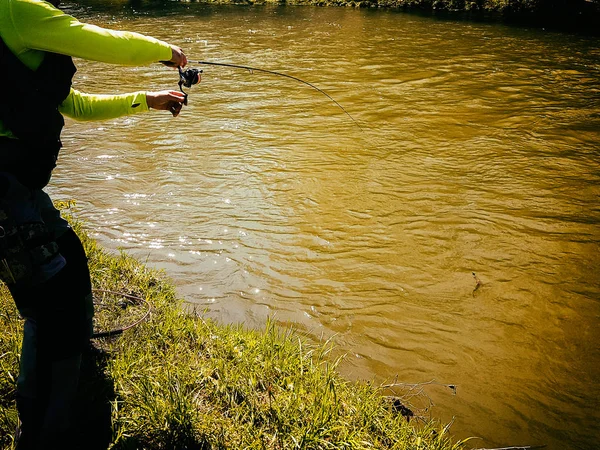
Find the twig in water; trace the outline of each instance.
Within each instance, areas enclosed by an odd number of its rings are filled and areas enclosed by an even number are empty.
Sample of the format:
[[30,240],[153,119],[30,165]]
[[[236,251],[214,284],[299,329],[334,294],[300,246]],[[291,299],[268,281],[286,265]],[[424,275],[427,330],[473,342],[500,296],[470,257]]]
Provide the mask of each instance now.
[[473,297],[475,296],[475,292],[484,284],[481,281],[473,271],[472,274],[475,280],[476,284],[475,288],[474,288],[472,293]]
[[379,389],[390,391],[392,395],[385,395],[392,403],[393,410],[401,414],[408,420],[412,419],[426,421],[426,415],[435,404],[429,394],[425,391],[425,387],[429,385],[438,385],[447,387],[452,390],[454,395],[456,395],[456,385],[439,383],[434,380],[426,382],[412,384],[410,383],[399,383],[397,375],[393,383],[380,385]]
[[420,388],[427,385],[437,385],[446,387],[452,390],[455,396],[457,392],[457,386],[454,384],[448,384],[440,383],[434,380],[431,380],[427,382],[416,383],[412,384],[408,383],[400,383],[396,382],[389,384],[379,386],[383,389],[389,389],[394,387],[398,387],[407,388],[411,391],[415,389]]

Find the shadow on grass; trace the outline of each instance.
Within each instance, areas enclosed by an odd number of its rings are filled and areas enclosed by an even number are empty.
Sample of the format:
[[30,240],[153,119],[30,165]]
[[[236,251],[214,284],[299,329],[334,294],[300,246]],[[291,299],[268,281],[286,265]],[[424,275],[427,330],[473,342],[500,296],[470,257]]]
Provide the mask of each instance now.
[[[117,398],[113,381],[107,374],[107,365],[112,355],[99,346],[91,345],[83,355],[78,398],[75,406],[73,423],[74,437],[73,450],[105,450],[113,444],[112,421],[112,404]],[[154,440],[163,444],[156,446],[148,441],[149,436],[130,436],[121,440],[114,448],[120,450],[136,450],[140,448],[161,448],[185,450],[207,450],[213,447],[208,440],[197,439],[191,425],[187,423],[173,423],[168,428],[171,432]]]
[[112,440],[111,413],[111,403],[116,399],[116,395],[113,382],[106,374],[107,363],[111,354],[91,344],[83,355],[78,399],[75,407],[74,424],[76,449],[87,450],[107,450]]

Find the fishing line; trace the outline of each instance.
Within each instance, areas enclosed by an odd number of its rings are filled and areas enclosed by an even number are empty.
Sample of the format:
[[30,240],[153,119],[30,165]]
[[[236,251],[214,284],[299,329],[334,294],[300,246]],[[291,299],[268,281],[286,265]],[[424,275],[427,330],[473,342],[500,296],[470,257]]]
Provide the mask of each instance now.
[[[97,332],[92,335],[90,339],[107,338],[117,336],[147,320],[150,315],[152,309],[150,303],[146,300],[133,295],[109,290],[99,289],[93,289],[93,294],[102,294],[103,299],[97,301],[94,297],[94,302],[95,308],[101,310],[105,308],[109,312],[111,317],[117,312],[123,312],[127,306],[136,306],[145,305],[143,315],[135,320],[131,319],[130,323],[124,326],[116,326],[110,330]],[[107,301],[105,305],[103,300],[106,295],[114,297],[113,301]],[[122,298],[127,301],[116,302],[114,298]],[[101,311],[97,311],[96,316],[101,315]]]
[[[327,97],[329,99],[343,111],[354,123],[361,131],[363,131],[362,127],[358,123],[343,106],[326,92],[320,88],[309,82],[295,76],[294,76],[280,72],[238,64],[223,63],[203,61],[197,61],[196,64],[226,67],[247,70],[251,72],[260,72],[283,77],[291,79],[304,84],[316,90]],[[189,87],[187,83],[183,82],[183,84]],[[184,72],[184,74],[188,71]],[[180,75],[181,77],[181,70]]]

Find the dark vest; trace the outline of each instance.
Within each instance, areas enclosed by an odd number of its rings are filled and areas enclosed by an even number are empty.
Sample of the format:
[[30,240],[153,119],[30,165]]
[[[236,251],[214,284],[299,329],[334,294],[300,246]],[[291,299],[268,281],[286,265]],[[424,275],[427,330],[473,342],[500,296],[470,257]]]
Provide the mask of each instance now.
[[57,108],[69,95],[73,76],[76,69],[70,56],[46,52],[43,61],[37,70],[33,71],[23,64],[8,48],[0,38],[0,85],[3,89],[0,98],[0,119],[18,139],[0,138],[0,171],[13,173],[25,185],[39,190],[48,183],[61,147],[60,135],[64,124],[64,120]]

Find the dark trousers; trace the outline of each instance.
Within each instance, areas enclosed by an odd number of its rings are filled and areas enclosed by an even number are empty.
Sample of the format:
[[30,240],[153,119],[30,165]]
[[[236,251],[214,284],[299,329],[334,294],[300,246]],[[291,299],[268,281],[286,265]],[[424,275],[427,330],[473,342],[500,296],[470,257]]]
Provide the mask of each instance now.
[[93,311],[90,276],[85,253],[81,241],[55,208],[47,194],[40,190],[33,190],[25,188],[13,178],[9,177],[10,189],[5,199],[11,203],[11,209],[18,223],[28,220],[41,220],[48,226],[59,248],[59,255],[43,267],[37,279],[25,285],[8,285],[19,311],[25,319],[23,343],[17,387],[17,407],[21,424],[21,435],[17,445],[17,450],[69,448],[71,415],[78,383],[82,351],[88,344],[91,336]]

